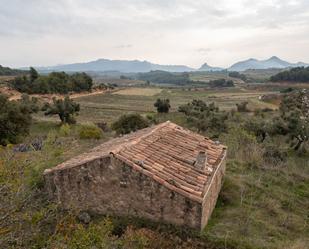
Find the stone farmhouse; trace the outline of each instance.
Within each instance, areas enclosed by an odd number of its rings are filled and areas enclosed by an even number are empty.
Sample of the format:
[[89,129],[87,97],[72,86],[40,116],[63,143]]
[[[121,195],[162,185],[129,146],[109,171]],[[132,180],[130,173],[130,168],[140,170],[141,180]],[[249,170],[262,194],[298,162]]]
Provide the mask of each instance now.
[[226,147],[205,137],[199,135],[167,121],[167,122],[148,128],[108,141],[88,152],[71,159],[53,168],[45,170],[44,175],[48,192],[64,209],[74,208],[100,214],[141,217],[146,219],[199,229],[204,228],[215,206],[222,182],[225,169]]

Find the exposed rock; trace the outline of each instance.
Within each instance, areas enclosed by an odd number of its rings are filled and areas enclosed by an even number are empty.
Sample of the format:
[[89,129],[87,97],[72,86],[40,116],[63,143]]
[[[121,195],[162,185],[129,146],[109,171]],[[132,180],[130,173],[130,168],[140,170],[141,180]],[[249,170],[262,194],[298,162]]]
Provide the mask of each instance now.
[[89,224],[91,220],[91,219],[90,215],[86,212],[81,212],[78,216],[79,221],[85,224]]
[[31,150],[31,149],[30,145],[26,144],[19,144],[15,146],[14,145],[13,151],[16,152],[27,152]]
[[42,150],[43,146],[43,139],[41,138],[36,138],[35,140],[31,142],[31,144],[33,148],[35,151]]
[[31,143],[25,144],[19,144],[15,146],[14,145],[13,151],[16,152],[22,152],[35,151],[42,150],[43,146],[43,139],[41,138],[35,138]]
[[101,130],[105,132],[109,131],[109,130],[108,126],[106,122],[99,122],[95,124],[101,129]]

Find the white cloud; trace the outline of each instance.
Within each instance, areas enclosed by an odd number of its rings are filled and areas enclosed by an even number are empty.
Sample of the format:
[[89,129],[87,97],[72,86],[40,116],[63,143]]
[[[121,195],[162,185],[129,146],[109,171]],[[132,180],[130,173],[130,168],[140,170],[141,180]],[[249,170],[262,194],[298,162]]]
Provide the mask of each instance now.
[[294,61],[301,60],[309,62],[309,0],[218,0],[214,1],[208,0],[81,0],[0,0],[0,49],[1,59],[0,64],[13,66],[46,65],[91,60],[99,58],[130,59],[145,59],[159,63],[178,64],[186,64],[197,67],[206,61],[213,65],[226,66],[237,60],[255,57],[276,55]]

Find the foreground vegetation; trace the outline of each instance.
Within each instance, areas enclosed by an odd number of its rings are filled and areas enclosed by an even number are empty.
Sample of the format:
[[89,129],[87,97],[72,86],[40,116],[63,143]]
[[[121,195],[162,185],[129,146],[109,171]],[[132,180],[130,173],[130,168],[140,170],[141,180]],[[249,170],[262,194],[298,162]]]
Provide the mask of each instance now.
[[[61,124],[57,118],[55,122],[46,122],[43,113],[34,114],[36,121],[31,125],[29,134],[23,141],[23,145],[2,147],[0,153],[0,248],[148,248],[226,248],[249,249],[266,248],[301,249],[306,248],[309,242],[306,236],[309,232],[307,211],[309,207],[309,167],[308,140],[305,139],[296,150],[297,138],[292,135],[306,130],[297,130],[307,124],[302,122],[307,119],[294,119],[295,115],[306,116],[306,111],[301,115],[302,106],[292,101],[300,99],[296,96],[289,99],[290,92],[280,110],[266,110],[264,102],[258,102],[257,98],[262,92],[244,92],[236,90],[213,92],[166,89],[160,92],[155,88],[156,94],[152,96],[107,94],[77,99],[81,109],[79,123],[73,125]],[[208,225],[201,233],[185,229],[128,217],[117,218],[91,215],[91,221],[86,223],[81,219],[79,210],[65,212],[48,200],[44,188],[42,173],[44,169],[52,167],[65,160],[109,139],[116,134],[109,129],[101,131],[93,124],[80,124],[89,119],[95,122],[105,121],[115,129],[117,133],[124,133],[144,127],[150,124],[170,120],[195,131],[219,140],[228,146],[227,170],[224,183],[216,208]],[[170,108],[168,113],[159,113],[154,104],[159,97],[163,100],[169,99]],[[276,120],[287,130],[272,131]],[[137,110],[143,117],[136,115],[120,116]],[[240,104],[246,100],[248,104]]]
[[9,143],[17,143],[21,141],[22,137],[28,134],[31,123],[32,104],[28,99],[23,98],[21,102],[19,103],[15,101],[10,102],[6,96],[0,94],[0,145],[6,145]]

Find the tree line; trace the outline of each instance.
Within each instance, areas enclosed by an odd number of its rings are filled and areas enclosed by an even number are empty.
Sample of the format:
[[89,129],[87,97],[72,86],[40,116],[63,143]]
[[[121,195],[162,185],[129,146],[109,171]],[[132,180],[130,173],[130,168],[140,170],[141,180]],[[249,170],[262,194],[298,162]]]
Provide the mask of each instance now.
[[188,84],[193,82],[190,80],[189,73],[172,73],[164,71],[156,70],[158,71],[153,71],[145,73],[140,73],[137,75],[137,79],[150,82],[162,84],[174,84],[183,85]]
[[91,90],[93,83],[91,77],[85,73],[75,73],[70,75],[64,72],[53,72],[47,75],[40,75],[35,69],[31,67],[29,75],[25,75],[17,77],[10,83],[12,88],[16,90],[24,93],[33,94],[40,94],[55,93],[66,94],[70,92],[76,92],[87,91]]
[[12,69],[8,67],[4,67],[0,65],[0,76],[11,76],[20,75],[28,73],[28,71],[20,70],[16,69]]
[[247,81],[247,78],[245,74],[242,74],[236,71],[232,71],[234,72],[229,72],[229,77],[237,78],[243,80],[243,81]]
[[[197,84],[204,85],[205,83],[204,81],[192,80],[190,78],[190,74],[186,72],[180,73],[173,73],[164,71],[156,70],[158,71],[153,71],[145,73],[140,73],[137,75],[137,79],[145,81],[149,83],[152,82],[152,83],[165,84],[180,85]],[[234,82],[231,80],[227,80],[222,78],[222,79],[213,80],[209,81],[208,85],[211,87],[219,87],[217,88],[226,87],[234,87]]]
[[281,72],[275,75],[271,76],[270,80],[273,82],[287,81],[292,82],[309,82],[309,67],[298,67],[285,71]]
[[209,85],[212,87],[217,88],[229,87],[233,87],[235,86],[233,80],[227,80],[222,78],[222,79],[213,80],[209,81]]

